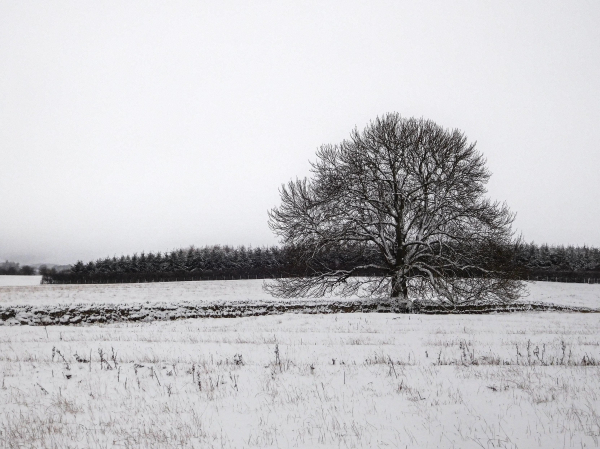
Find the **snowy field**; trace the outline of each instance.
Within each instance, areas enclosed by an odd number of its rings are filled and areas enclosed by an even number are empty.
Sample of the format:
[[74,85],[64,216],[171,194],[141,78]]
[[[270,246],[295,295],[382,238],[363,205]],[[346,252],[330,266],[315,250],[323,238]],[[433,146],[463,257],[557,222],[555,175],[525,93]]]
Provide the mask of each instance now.
[[7,275],[0,275],[0,288],[7,286],[27,286],[40,285],[42,277],[41,275],[39,276]]
[[[263,280],[228,280],[222,281],[172,282],[159,283],[70,285],[38,285],[28,285],[8,286],[0,284],[0,305],[26,304],[37,305],[106,303],[130,303],[196,301],[240,301],[253,300],[268,301],[274,299],[262,290]],[[528,282],[527,286],[528,294],[523,300],[533,302],[549,302],[561,305],[589,307],[596,308],[600,307],[600,284],[583,284],[544,282]],[[14,278],[32,278],[35,276],[14,276]]]
[[600,435],[600,367],[594,365],[600,358],[600,321],[596,314],[535,313],[467,316],[433,316],[378,314],[351,314],[320,316],[293,315],[94,326],[0,327],[0,410],[0,440],[3,447],[163,447],[403,447],[509,448],[598,447]]
[[[594,314],[541,312],[487,315],[427,315],[389,314],[284,315],[230,319],[226,318],[77,326],[0,326],[0,448],[38,447],[75,448],[193,448],[281,447],[520,448],[600,447],[600,315]],[[88,302],[265,299],[261,281],[202,282],[123,285],[0,287],[2,303],[28,302]],[[531,284],[529,300],[598,307],[600,291],[599,285],[539,283]]]

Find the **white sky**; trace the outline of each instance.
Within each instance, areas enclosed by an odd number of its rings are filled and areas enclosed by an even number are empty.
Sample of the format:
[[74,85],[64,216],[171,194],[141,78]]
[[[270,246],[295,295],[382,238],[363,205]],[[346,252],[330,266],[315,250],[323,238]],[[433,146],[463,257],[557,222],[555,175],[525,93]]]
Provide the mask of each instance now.
[[44,262],[67,263],[107,256],[207,244],[262,245],[278,243],[267,227],[267,210],[279,203],[278,186],[292,178],[305,176],[318,145],[339,142],[353,129],[386,112],[432,119],[442,126],[462,129],[486,156],[491,172],[490,197],[506,201],[518,215],[515,225],[527,241],[600,246],[600,1],[406,2],[393,1],[285,2],[274,1],[154,2],[52,2],[0,1],[0,258],[27,263]]

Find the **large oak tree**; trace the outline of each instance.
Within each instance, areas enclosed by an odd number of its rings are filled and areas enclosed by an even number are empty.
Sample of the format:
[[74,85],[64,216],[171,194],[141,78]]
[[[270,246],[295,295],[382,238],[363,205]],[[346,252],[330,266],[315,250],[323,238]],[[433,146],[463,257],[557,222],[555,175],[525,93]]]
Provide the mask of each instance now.
[[[303,276],[283,278],[267,287],[272,294],[282,297],[319,296],[334,292],[341,295],[357,294],[410,299],[431,299],[453,304],[478,302],[503,302],[516,299],[523,289],[513,259],[518,242],[511,227],[514,217],[505,204],[487,199],[485,186],[491,175],[486,168],[484,158],[459,130],[447,130],[429,120],[402,117],[395,112],[373,120],[361,133],[356,128],[349,138],[337,145],[323,145],[317,152],[310,179],[292,181],[281,187],[281,205],[269,211],[269,225],[287,247],[292,249],[304,271]],[[343,263],[331,256],[342,255]]]

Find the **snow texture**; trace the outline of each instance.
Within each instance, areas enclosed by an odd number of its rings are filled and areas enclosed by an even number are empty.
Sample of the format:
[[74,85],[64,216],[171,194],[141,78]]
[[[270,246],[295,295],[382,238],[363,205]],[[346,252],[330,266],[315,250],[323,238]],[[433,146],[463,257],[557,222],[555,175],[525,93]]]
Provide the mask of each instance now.
[[288,314],[276,316],[102,324],[91,326],[22,326],[0,327],[0,447],[13,448],[247,448],[364,448],[387,447],[412,448],[566,448],[597,447],[600,440],[600,321],[595,314],[537,312],[490,315],[335,314],[323,315]]
[[40,285],[41,283],[42,276],[38,276],[34,275],[30,276],[18,275],[0,275],[0,288],[6,286],[27,286]]
[[[374,300],[353,298],[312,300],[274,300],[261,290],[263,281],[243,280],[239,281],[211,281],[168,283],[97,285],[42,285],[34,287],[5,287],[0,290],[0,325],[46,325],[166,320],[193,318],[219,318],[270,315],[285,313],[306,313],[311,314],[387,312],[452,313],[487,313],[542,310],[592,312],[598,312],[600,302],[589,297],[600,293],[600,285],[532,283],[535,294],[530,294],[527,302],[508,306],[469,306],[456,309],[446,309],[434,304],[421,304],[417,307],[406,303],[398,303],[392,300]],[[532,298],[545,300],[533,302]],[[597,307],[588,307],[592,303]]]
[[[89,303],[113,303],[124,304],[168,301],[169,303],[180,302],[215,301],[246,301],[250,300],[273,301],[272,297],[262,289],[264,280],[227,280],[223,281],[166,282],[162,283],[69,285],[0,286],[0,305],[45,305]],[[522,299],[528,302],[543,302],[561,305],[595,308],[600,307],[600,284],[583,284],[544,282],[527,282],[528,295]],[[358,298],[350,296],[350,300]]]

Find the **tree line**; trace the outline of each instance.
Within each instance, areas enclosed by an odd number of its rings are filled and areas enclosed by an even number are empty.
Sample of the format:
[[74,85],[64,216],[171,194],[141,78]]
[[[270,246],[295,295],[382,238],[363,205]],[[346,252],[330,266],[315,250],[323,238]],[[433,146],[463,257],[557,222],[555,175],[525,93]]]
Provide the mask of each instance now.
[[540,245],[532,243],[522,245],[518,254],[518,263],[529,271],[537,273],[556,272],[571,272],[575,273],[594,272],[600,272],[600,248],[591,247],[585,246],[581,247],[575,246],[551,246],[546,244]]
[[167,252],[145,253],[116,257],[109,257],[88,262],[78,261],[68,271],[56,272],[48,271],[43,274],[43,283],[74,283],[111,281],[124,282],[186,280],[237,276],[263,278],[276,276],[295,271],[289,262],[294,259],[290,255],[290,250],[277,247],[238,247],[215,245],[199,248],[192,246],[186,249],[179,249]]
[[13,262],[5,261],[4,263],[0,263],[0,275],[36,275],[36,269],[28,265],[20,266],[20,264]]
[[[254,247],[219,245],[201,247],[192,247],[165,252],[154,253],[150,252],[117,257],[109,257],[88,262],[78,261],[69,270],[59,271],[52,268],[47,269],[42,267],[40,271],[46,283],[109,282],[137,282],[214,279],[219,278],[263,278],[302,275],[307,273],[307,267],[299,264],[297,254],[301,249],[290,247]],[[576,278],[585,276],[600,277],[600,248],[588,247],[538,245],[534,243],[522,244],[518,249],[516,263],[520,269],[523,277],[548,276],[556,276]],[[367,265],[377,260],[377,253],[373,252],[370,256],[358,255],[349,248],[338,247],[335,251],[329,251],[320,255],[320,263],[342,269],[346,269],[357,264]],[[356,275],[377,274],[376,270],[365,270]],[[357,261],[358,257],[364,257],[363,261]]]

